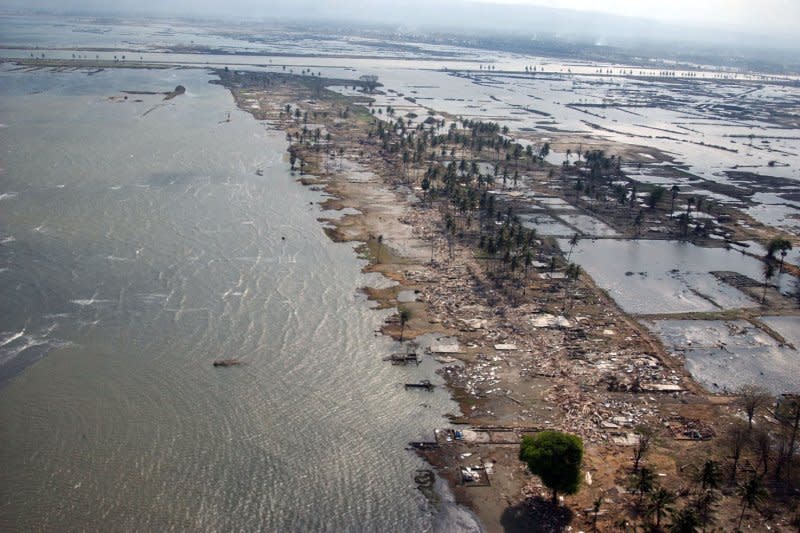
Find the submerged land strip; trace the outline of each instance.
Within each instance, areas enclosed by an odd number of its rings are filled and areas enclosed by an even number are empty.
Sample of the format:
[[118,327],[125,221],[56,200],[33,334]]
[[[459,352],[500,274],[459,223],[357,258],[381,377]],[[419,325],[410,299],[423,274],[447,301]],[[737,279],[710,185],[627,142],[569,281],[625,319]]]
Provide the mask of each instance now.
[[[388,289],[364,289],[380,306],[400,309],[382,330],[405,344],[400,354],[424,350],[443,364],[439,372],[462,409],[451,417],[453,428],[431,428],[430,437],[412,444],[452,486],[458,500],[472,508],[488,531],[544,531],[590,527],[605,530],[655,524],[649,495],[657,486],[674,495],[657,513],[659,523],[668,510],[702,515],[703,523],[729,530],[737,526],[790,531],[797,528],[794,453],[797,425],[762,400],[757,413],[758,433],[736,440],[742,425],[742,396],[709,393],[688,374],[683,358],[669,350],[642,322],[657,317],[626,314],[570,257],[580,234],[560,246],[520,223],[529,196],[537,194],[560,200],[613,228],[615,238],[673,238],[718,247],[741,241],[768,242],[779,234],[736,210],[716,205],[712,215],[678,192],[636,182],[621,171],[608,144],[585,139],[573,165],[545,165],[542,151],[527,148],[499,124],[459,119],[431,110],[427,116],[402,116],[373,106],[374,80],[336,80],[317,77],[219,70],[220,82],[231,90],[240,108],[287,132],[289,164],[304,184],[322,188],[332,196],[323,207],[357,213],[322,220],[334,240],[358,242],[371,261],[367,268],[398,282]],[[550,428],[580,435],[586,446],[583,489],[563,506],[550,505],[544,488],[517,458],[521,436]],[[797,303],[770,283],[719,272],[718,276],[762,303],[762,308],[679,315],[682,319],[703,318],[746,319],[776,339],[786,340],[757,319],[767,308],[770,315],[797,315]],[[760,472],[773,497],[761,500],[760,509],[743,508],[736,484]],[[711,487],[698,481],[697,471],[710,464],[726,475]],[[352,97],[330,89],[355,88]],[[796,272],[796,267],[782,263],[780,268]],[[777,265],[777,255],[764,260]],[[618,147],[628,155],[634,147]]]

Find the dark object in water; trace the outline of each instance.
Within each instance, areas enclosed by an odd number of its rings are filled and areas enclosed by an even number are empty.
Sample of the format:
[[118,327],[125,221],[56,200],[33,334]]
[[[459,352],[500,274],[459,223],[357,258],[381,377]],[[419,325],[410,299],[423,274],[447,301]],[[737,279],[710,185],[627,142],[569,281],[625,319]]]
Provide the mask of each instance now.
[[213,367],[225,367],[238,366],[243,364],[242,362],[236,359],[225,359],[223,360],[217,360],[213,362]]
[[169,100],[175,98],[175,97],[186,93],[186,89],[184,86],[180,85],[177,85],[174,90],[169,92],[164,93],[165,95],[164,100]]
[[423,380],[418,383],[406,383],[404,388],[419,388],[424,389],[428,391],[433,391],[434,385],[428,380]]
[[416,353],[395,353],[384,359],[385,360],[389,360],[394,365],[405,365],[409,363],[414,363],[418,365],[420,364],[420,360]]
[[439,448],[439,444],[435,442],[416,441],[409,443],[410,447],[420,450],[430,450]]

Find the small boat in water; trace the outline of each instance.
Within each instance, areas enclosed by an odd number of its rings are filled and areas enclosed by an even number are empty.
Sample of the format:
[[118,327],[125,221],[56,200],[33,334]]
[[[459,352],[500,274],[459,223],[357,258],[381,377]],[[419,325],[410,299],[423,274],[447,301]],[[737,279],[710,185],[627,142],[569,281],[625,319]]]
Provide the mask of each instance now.
[[225,367],[238,366],[244,364],[240,360],[234,359],[225,359],[223,360],[217,360],[213,362],[213,367]]

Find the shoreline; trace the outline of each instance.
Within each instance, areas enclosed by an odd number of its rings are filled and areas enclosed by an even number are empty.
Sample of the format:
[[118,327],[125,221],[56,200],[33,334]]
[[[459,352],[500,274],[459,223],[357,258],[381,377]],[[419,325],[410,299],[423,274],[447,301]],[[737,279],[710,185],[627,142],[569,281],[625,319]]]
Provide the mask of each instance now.
[[[332,240],[359,242],[358,251],[372,258],[365,271],[381,273],[398,284],[388,289],[363,289],[380,308],[405,307],[413,313],[405,328],[395,319],[387,320],[380,332],[398,340],[401,334],[409,340],[428,333],[458,340],[457,366],[447,362],[440,372],[463,414],[450,417],[456,427],[470,428],[469,439],[418,451],[448,483],[457,501],[472,510],[488,532],[530,527],[544,513],[555,526],[564,518],[540,506],[545,491],[538,480],[527,474],[515,455],[520,436],[541,429],[555,429],[580,434],[586,446],[584,490],[567,500],[572,524],[588,523],[593,500],[601,496],[606,505],[601,522],[607,525],[629,514],[625,475],[635,441],[635,428],[644,425],[680,433],[681,428],[700,424],[718,435],[737,417],[733,398],[712,394],[692,379],[682,359],[675,358],[647,328],[625,312],[586,275],[580,275],[575,288],[556,279],[526,277],[522,301],[514,301],[513,289],[492,278],[493,262],[477,255],[472,247],[453,238],[448,244],[440,235],[449,214],[446,205],[429,203],[401,175],[408,173],[394,159],[371,151],[364,130],[374,119],[363,106],[370,104],[368,95],[354,99],[329,92],[324,86],[342,81],[269,74],[259,77],[262,86],[249,87],[243,76],[217,71],[221,84],[231,90],[239,108],[285,132],[293,141],[288,150],[301,162],[298,179],[305,186],[320,187],[332,196],[322,207],[359,211],[336,220],[320,219]],[[710,442],[662,438],[648,458],[648,463],[669,477],[663,484],[676,488],[685,482],[681,463],[719,452]],[[472,457],[492,466],[491,486],[465,486],[460,479],[460,467],[469,465]],[[562,317],[572,324],[567,327],[552,324],[531,328],[530,318],[559,315],[557,302],[570,292],[575,301]],[[307,141],[313,130],[305,125],[308,120],[333,136],[324,144]],[[606,383],[609,374],[634,375],[625,383]],[[418,296],[413,303],[402,303],[397,295],[407,290]],[[726,499],[725,515],[735,516],[735,498]],[[294,109],[303,108],[299,117],[283,111],[285,101]],[[555,255],[552,241],[541,245]]]

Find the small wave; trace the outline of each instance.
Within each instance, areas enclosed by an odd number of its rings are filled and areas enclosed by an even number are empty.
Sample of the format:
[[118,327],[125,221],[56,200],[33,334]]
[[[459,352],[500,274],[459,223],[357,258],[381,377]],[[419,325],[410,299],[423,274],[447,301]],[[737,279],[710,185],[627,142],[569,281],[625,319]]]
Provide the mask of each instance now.
[[9,192],[7,193],[0,193],[0,200],[7,200],[15,198],[17,196],[17,192]]
[[44,318],[50,319],[67,318],[71,315],[68,313],[54,313],[52,314],[48,314],[44,315]]
[[49,339],[42,335],[25,335],[15,337],[13,341],[2,345],[0,348],[0,367],[7,364],[28,350],[35,348],[42,348],[40,356],[54,348],[61,348],[70,346],[74,343],[57,339]]
[[103,304],[112,303],[112,300],[90,298],[92,299],[76,299],[70,300],[70,302],[80,306],[91,306],[99,304]]
[[2,267],[1,269],[0,267],[0,273],[2,273],[10,271],[10,268],[6,267]]
[[129,258],[122,257],[111,255],[106,256],[106,257],[109,261],[116,262],[129,262],[132,260]]
[[223,293],[222,298],[224,299],[230,296],[240,297],[243,296],[244,292],[240,291],[236,291],[228,290]]
[[0,237],[0,244],[8,244],[16,241],[16,237],[9,235],[10,236]]
[[149,294],[142,294],[138,295],[139,299],[146,303],[161,303],[168,298],[168,294],[158,293],[151,293]]
[[111,186],[110,189],[113,190],[120,190],[121,188],[121,186]]
[[14,333],[8,333],[4,332],[3,335],[8,335],[7,337],[0,339],[0,348],[5,346],[13,342],[24,335],[26,331],[24,327],[21,331]]

